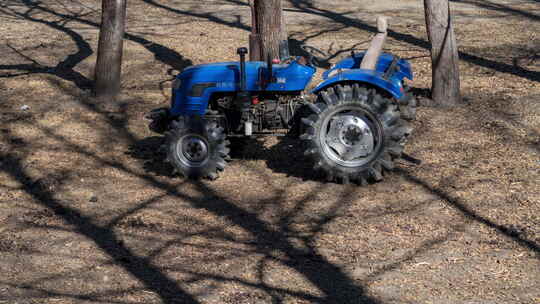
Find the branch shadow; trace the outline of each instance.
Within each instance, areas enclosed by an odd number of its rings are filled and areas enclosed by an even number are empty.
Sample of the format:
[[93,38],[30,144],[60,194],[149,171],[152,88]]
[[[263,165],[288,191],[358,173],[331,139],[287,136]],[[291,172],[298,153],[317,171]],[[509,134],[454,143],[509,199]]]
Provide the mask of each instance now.
[[[96,224],[96,219],[86,215],[56,198],[50,182],[34,180],[24,165],[23,159],[2,152],[2,157],[10,164],[0,168],[21,184],[26,192],[37,202],[74,227],[76,232],[91,240],[116,263],[132,275],[147,288],[159,295],[164,303],[198,303],[196,296],[182,287],[180,282],[167,275],[165,271],[181,271],[193,275],[192,281],[210,279],[219,282],[233,282],[252,287],[270,295],[274,303],[281,303],[284,296],[293,296],[316,303],[381,303],[381,301],[368,295],[363,285],[356,282],[340,267],[327,259],[315,246],[314,239],[327,224],[331,222],[350,204],[352,192],[345,188],[336,203],[330,206],[326,212],[311,223],[311,231],[308,235],[297,232],[291,225],[293,218],[305,210],[305,205],[317,195],[316,191],[303,196],[292,210],[284,210],[280,215],[278,226],[272,225],[260,218],[260,213],[241,206],[234,199],[228,198],[204,182],[181,182],[195,188],[202,197],[194,197],[184,193],[178,184],[163,182],[154,175],[170,176],[170,170],[165,166],[160,167],[161,157],[156,151],[163,139],[158,137],[151,137],[139,141],[127,126],[130,117],[128,111],[121,109],[114,115],[93,104],[91,99],[80,99],[81,104],[106,121],[107,125],[101,132],[104,138],[127,141],[132,147],[128,152],[134,158],[149,162],[142,165],[148,172],[140,173],[119,161],[105,158],[57,134],[54,130],[38,125],[45,135],[56,140],[82,156],[95,161],[102,166],[111,167],[145,182],[165,195],[177,200],[187,201],[192,207],[203,209],[216,216],[222,218],[254,236],[252,241],[246,242],[254,251],[264,256],[259,267],[259,283],[203,272],[194,272],[181,263],[165,268],[155,265],[153,258],[173,243],[182,243],[182,235],[160,246],[147,256],[138,255],[124,243],[122,237],[116,234],[112,228],[128,216],[153,205],[162,196],[157,196],[137,204],[104,225]],[[322,296],[275,287],[263,281],[267,261],[276,261],[299,273],[321,291]],[[276,158],[268,160],[268,167],[293,175],[309,175],[309,170],[301,166],[301,159],[292,165]],[[262,208],[279,208],[287,198],[283,189],[271,189],[274,194],[270,199],[255,203]],[[285,138],[275,149],[263,153],[286,155],[291,152],[289,145],[298,146]],[[374,275],[393,269],[422,250],[418,249]],[[242,243],[224,233],[213,233],[212,237]],[[485,219],[483,223],[511,235],[509,230]],[[95,125],[95,121],[76,116],[79,122],[91,126]],[[538,245],[527,239],[520,241],[538,252]],[[78,299],[91,301],[98,299],[98,295],[84,295]],[[440,238],[425,243],[426,250],[440,242]],[[292,242],[291,238],[302,240],[303,248]],[[263,172],[257,172],[262,179],[272,179]],[[275,249],[284,257],[278,258],[271,254]],[[209,236],[210,230],[196,233],[202,236]],[[6,142],[16,143],[8,135],[4,135]],[[482,221],[483,217],[472,214],[472,218]],[[51,177],[61,183],[63,176]],[[165,56],[162,60],[167,61],[177,59]],[[177,231],[165,231],[162,233],[181,234]],[[231,257],[232,253],[221,258],[226,259]],[[80,97],[76,93],[68,92],[75,97]],[[246,170],[257,170],[246,166]],[[443,196],[444,192],[434,192]],[[65,295],[71,298],[78,295]],[[463,207],[464,212],[471,210]],[[148,40],[138,40],[142,43]]]
[[[312,1],[298,0],[288,0],[297,12],[301,12],[326,18],[338,23],[374,33],[378,32],[376,28],[362,21],[351,18],[343,14],[339,14],[327,9],[319,8]],[[502,73],[512,74],[536,82],[540,82],[540,72],[532,71],[516,66],[488,59],[469,53],[463,51],[459,51],[459,55],[460,59],[483,67],[492,69]],[[429,50],[431,48],[430,43],[426,41],[409,34],[402,33],[389,29],[388,36],[397,40],[406,42],[413,45]]]
[[[64,60],[60,62],[55,66],[43,66],[35,62],[31,64],[0,65],[0,70],[7,70],[26,71],[18,74],[12,74],[0,75],[0,78],[10,78],[23,75],[36,74],[50,74],[74,83],[80,90],[87,90],[93,88],[93,81],[79,72],[73,70],[77,65],[94,53],[89,44],[81,35],[64,24],[68,21],[74,21],[97,28],[101,27],[98,23],[82,18],[86,14],[65,14],[43,5],[39,1],[27,0],[22,0],[22,7],[28,9],[24,12],[20,12],[16,10],[8,8],[0,8],[0,14],[17,16],[20,19],[26,20],[31,22],[43,24],[68,35],[72,41],[74,41],[78,49],[76,53],[70,55]],[[165,64],[178,71],[182,70],[186,67],[192,65],[191,60],[187,59],[177,52],[167,47],[137,35],[126,33],[124,38],[142,46],[147,50],[155,55],[155,59]],[[33,17],[36,12],[45,13],[61,19],[57,21],[49,21],[45,19]]]
[[[315,180],[324,177],[315,171],[307,160],[303,153],[304,147],[300,145],[298,139],[288,136],[277,138],[277,143],[268,148],[265,145],[263,139],[255,138],[230,138],[230,157],[233,162],[245,160],[260,160],[264,161],[269,169],[276,173],[282,173],[289,177],[291,176],[305,180]],[[163,162],[165,154],[160,147],[165,144],[164,138],[159,136],[151,136],[143,139],[130,146],[126,154],[143,162],[143,166],[146,172],[159,176],[163,176],[174,178],[173,168],[170,164]]]
[[463,3],[476,6],[481,8],[508,13],[510,14],[519,15],[530,19],[534,21],[540,21],[540,16],[532,13],[517,9],[508,6],[503,4],[498,3],[494,3],[490,1],[486,0],[449,0],[452,2]]
[[21,160],[9,155],[3,155],[2,158],[10,164],[9,168],[3,168],[3,170],[23,185],[26,192],[42,205],[71,225],[73,225],[78,233],[90,239],[115,261],[121,264],[124,269],[130,273],[140,281],[149,289],[157,293],[165,303],[199,303],[196,299],[177,285],[175,281],[166,276],[159,268],[155,266],[148,260],[133,253],[133,251],[126,247],[113,231],[107,227],[102,227],[93,223],[93,219],[83,215],[77,210],[63,204],[55,198],[53,192],[40,184],[34,183],[21,163]]
[[[83,156],[94,160],[103,166],[113,167],[142,180],[170,196],[189,202],[194,208],[202,208],[220,217],[225,217],[235,225],[255,235],[255,240],[248,243],[258,252],[265,254],[270,259],[276,259],[269,253],[273,250],[279,250],[285,257],[277,261],[293,269],[303,276],[322,292],[324,296],[314,296],[309,294],[277,289],[265,283],[254,285],[249,282],[243,282],[248,286],[253,286],[273,296],[278,303],[280,298],[277,294],[291,295],[319,303],[381,303],[367,295],[362,286],[357,284],[339,267],[331,263],[310,244],[312,238],[301,236],[306,244],[306,249],[296,247],[289,239],[291,235],[290,229],[286,231],[276,230],[258,218],[258,214],[237,206],[235,202],[219,195],[215,190],[200,182],[190,182],[205,197],[195,198],[183,193],[174,185],[161,182],[151,175],[138,173],[128,168],[118,161],[105,159],[83,148],[48,128],[37,125],[46,136],[63,143],[65,147]],[[141,203],[106,225],[96,224],[94,218],[86,216],[78,210],[57,199],[49,182],[37,181],[32,178],[23,164],[23,160],[8,153],[1,156],[11,165],[0,168],[15,180],[21,184],[25,192],[32,196],[37,203],[50,210],[57,216],[74,228],[75,232],[91,240],[117,264],[128,272],[148,289],[154,292],[166,303],[199,303],[196,297],[180,287],[179,283],[164,273],[164,269],[153,264],[152,256],[141,256],[125,245],[121,237],[117,236],[112,227],[128,215],[150,206],[155,203],[154,199]],[[113,118],[96,106],[92,105],[90,100],[81,99],[81,103],[89,110],[105,118],[114,134],[129,142],[136,142],[135,137],[127,128],[125,119]],[[277,195],[266,203],[279,204],[285,199],[283,192],[276,190]],[[345,208],[348,200],[345,195],[334,209]],[[159,139],[152,139],[139,146],[146,147],[159,143]],[[320,225],[327,223],[334,217],[331,213],[326,215]],[[82,119],[81,123],[92,125],[96,123]],[[304,199],[308,202],[315,193],[311,193]],[[89,300],[97,298],[84,295],[80,297]],[[11,143],[10,135],[6,134],[4,140]],[[49,292],[49,296],[63,296],[54,292]],[[62,177],[50,177],[61,183]],[[112,133],[102,134],[110,139]],[[202,277],[212,278],[210,275],[201,274]],[[47,290],[40,290],[42,295]],[[19,286],[24,289],[30,286]]]
[[[166,10],[170,12],[185,16],[189,16],[194,17],[206,19],[211,22],[218,24],[225,25],[234,28],[243,29],[241,30],[251,31],[251,27],[241,23],[240,19],[238,15],[235,22],[228,21],[221,18],[217,17],[210,13],[197,13],[192,11],[186,10],[182,10],[178,8],[174,8],[157,2],[153,0],[142,0],[143,2],[153,6],[159,8]],[[245,6],[246,4],[242,2],[238,1],[230,0],[226,1],[233,4],[241,5]]]
[[447,203],[451,207],[458,211],[465,217],[475,221],[495,230],[499,233],[511,239],[523,247],[524,247],[535,253],[538,258],[540,258],[540,244],[528,239],[522,235],[522,232],[513,228],[498,224],[480,215],[468,207],[466,203],[441,189],[432,186],[423,180],[402,169],[396,169],[410,181],[420,186],[431,193],[437,196]]
[[[240,208],[233,202],[221,196],[203,183],[199,182],[192,183],[201,193],[205,193],[205,198],[199,199],[190,197],[178,191],[176,187],[159,182],[149,175],[138,175],[143,179],[157,187],[178,198],[187,200],[197,208],[203,208],[221,217],[225,217],[230,221],[255,235],[256,242],[250,242],[250,245],[256,248],[256,252],[269,254],[272,250],[278,249],[287,257],[278,261],[302,274],[326,295],[322,298],[315,298],[309,295],[295,294],[322,303],[380,303],[367,296],[361,287],[356,285],[340,268],[330,263],[311,246],[309,238],[304,241],[308,244],[309,250],[299,249],[290,243],[291,234],[275,230],[263,221],[258,219],[258,214]],[[150,257],[142,257],[135,254],[112,231],[110,225],[102,226],[93,223],[93,219],[85,216],[75,209],[67,206],[55,198],[53,193],[45,183],[34,182],[26,172],[20,160],[6,154],[4,158],[11,164],[9,168],[2,168],[10,175],[23,184],[26,192],[35,198],[38,202],[68,223],[76,228],[76,232],[92,240],[115,261],[144,284],[149,289],[159,294],[166,303],[198,303],[195,298],[184,291],[158,268],[152,264]],[[334,210],[345,207],[344,202],[348,200],[347,193]],[[328,222],[334,217],[332,213],[326,215],[320,225]],[[278,204],[283,199],[282,192],[271,202]],[[153,201],[149,201],[134,208],[136,210],[147,207]],[[81,153],[100,159],[81,149]],[[306,202],[316,193],[312,193],[305,198]],[[121,164],[115,164],[119,167],[127,171]],[[267,287],[262,285],[263,291]]]

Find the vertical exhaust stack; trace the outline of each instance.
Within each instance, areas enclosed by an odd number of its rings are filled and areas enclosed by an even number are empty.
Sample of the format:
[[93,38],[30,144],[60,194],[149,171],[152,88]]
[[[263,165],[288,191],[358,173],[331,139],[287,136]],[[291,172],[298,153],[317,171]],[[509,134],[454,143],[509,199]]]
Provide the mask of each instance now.
[[246,60],[247,48],[242,47],[237,49],[237,53],[240,57],[240,87],[237,93],[237,102],[239,106],[242,113],[242,120],[244,123],[244,130],[246,136],[252,136],[252,124],[251,117],[249,114],[251,103],[250,93],[247,91]]
[[237,49],[237,53],[240,57],[240,92],[245,92],[246,90],[246,76],[245,59],[245,55],[248,53],[247,48],[243,47]]
[[360,65],[360,69],[375,70],[379,58],[382,52],[383,47],[387,36],[388,20],[389,18],[385,16],[377,16],[377,26],[378,32],[372,40],[369,47],[364,56]]

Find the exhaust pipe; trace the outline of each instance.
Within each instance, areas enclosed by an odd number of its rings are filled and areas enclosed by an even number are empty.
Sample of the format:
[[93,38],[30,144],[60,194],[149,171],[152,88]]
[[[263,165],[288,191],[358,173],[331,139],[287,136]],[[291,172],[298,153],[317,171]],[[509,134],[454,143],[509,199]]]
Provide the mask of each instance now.
[[244,123],[244,132],[247,137],[252,135],[252,124],[250,113],[251,100],[249,92],[247,90],[246,70],[245,57],[248,52],[246,47],[242,47],[237,49],[237,53],[240,57],[240,86],[239,91],[237,94],[237,103],[239,106],[242,113],[242,120]]
[[237,49],[237,53],[240,57],[240,92],[245,92],[246,90],[246,78],[245,59],[245,55],[248,53],[247,48],[243,47]]

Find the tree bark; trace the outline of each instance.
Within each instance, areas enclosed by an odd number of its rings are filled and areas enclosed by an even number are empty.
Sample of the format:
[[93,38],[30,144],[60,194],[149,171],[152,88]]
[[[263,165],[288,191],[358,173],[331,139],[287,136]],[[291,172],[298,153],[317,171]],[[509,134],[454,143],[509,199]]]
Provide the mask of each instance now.
[[102,0],[102,14],[100,32],[98,46],[98,51],[95,72],[95,93],[97,98],[115,99],[120,91],[121,81],[121,68],[123,48],[123,39],[125,28],[126,4],[126,0]]
[[448,0],[424,0],[426,26],[429,39],[431,46],[432,72],[432,98],[435,103],[444,106],[453,106],[461,102],[458,49],[451,19],[450,9]]
[[257,29],[257,20],[255,6],[255,0],[249,0],[249,3],[251,11],[251,33],[249,36],[249,55],[250,61],[258,61],[262,58],[261,51],[261,39]]
[[265,61],[270,56],[271,59],[282,59],[289,56],[287,37],[287,33],[283,17],[281,0],[250,0],[250,4],[252,12],[252,32],[250,36],[250,60],[255,61]]

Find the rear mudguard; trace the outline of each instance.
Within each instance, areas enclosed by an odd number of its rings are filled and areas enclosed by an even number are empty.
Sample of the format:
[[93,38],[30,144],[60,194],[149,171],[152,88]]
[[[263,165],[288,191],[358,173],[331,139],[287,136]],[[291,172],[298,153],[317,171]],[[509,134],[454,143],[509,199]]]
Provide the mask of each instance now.
[[383,73],[372,70],[352,69],[350,70],[344,70],[325,80],[310,92],[317,95],[321,90],[339,83],[367,83],[385,91],[391,94],[395,98],[399,100],[404,96],[404,89],[401,80],[393,79],[392,78],[386,79],[383,78]]
[[403,78],[407,78],[412,80],[413,76],[410,63],[403,59],[398,59],[396,69],[388,78],[384,74],[389,67],[395,56],[384,52],[380,57],[375,70],[369,70],[359,69],[360,63],[365,53],[359,53],[352,56],[348,57],[340,61],[331,69],[322,74],[324,81],[310,92],[316,94],[322,90],[338,83],[366,83],[386,91],[398,100],[404,98]]

